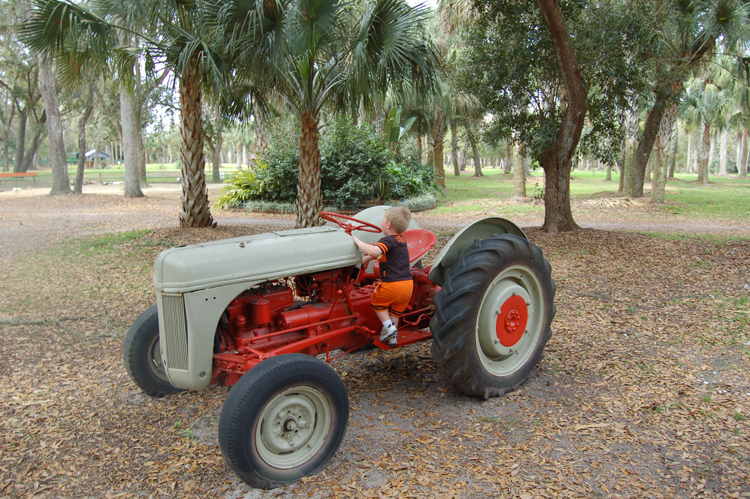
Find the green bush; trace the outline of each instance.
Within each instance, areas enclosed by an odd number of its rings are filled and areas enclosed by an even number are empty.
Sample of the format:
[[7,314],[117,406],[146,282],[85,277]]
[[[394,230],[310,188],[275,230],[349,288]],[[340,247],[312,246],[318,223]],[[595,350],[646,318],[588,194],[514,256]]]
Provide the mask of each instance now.
[[[439,193],[440,189],[435,182],[432,168],[421,164],[417,159],[394,154],[390,152],[382,137],[367,123],[354,127],[344,118],[336,120],[326,128],[320,142],[321,158],[321,178],[324,201],[327,206],[344,207],[357,207],[373,202],[407,198]],[[266,203],[292,203],[296,202],[299,156],[293,140],[288,136],[272,141],[272,150],[250,170],[240,172],[227,180],[221,195],[216,202],[217,207],[240,207],[251,201]]]

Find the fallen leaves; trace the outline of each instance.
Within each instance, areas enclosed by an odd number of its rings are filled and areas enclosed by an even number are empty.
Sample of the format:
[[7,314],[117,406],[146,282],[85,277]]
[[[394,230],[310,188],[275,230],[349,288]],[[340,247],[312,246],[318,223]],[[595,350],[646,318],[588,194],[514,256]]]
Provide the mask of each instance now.
[[[558,287],[552,339],[523,389],[489,401],[472,400],[455,392],[440,376],[426,343],[386,352],[372,351],[344,356],[333,364],[343,376],[351,400],[350,425],[343,447],[323,473],[275,491],[253,493],[253,497],[596,497],[750,497],[750,379],[750,336],[747,319],[750,242],[667,241],[636,234],[590,231],[552,236],[528,229],[529,237],[546,252]],[[108,246],[94,246],[89,238],[3,264],[4,285],[0,293],[0,353],[0,484],[0,495],[14,497],[239,497],[248,491],[223,463],[216,439],[218,416],[229,389],[220,387],[153,400],[138,392],[121,367],[121,341],[132,319],[153,303],[150,268],[158,251],[171,245],[270,230],[274,221],[258,221],[256,226],[184,231],[166,227]]]

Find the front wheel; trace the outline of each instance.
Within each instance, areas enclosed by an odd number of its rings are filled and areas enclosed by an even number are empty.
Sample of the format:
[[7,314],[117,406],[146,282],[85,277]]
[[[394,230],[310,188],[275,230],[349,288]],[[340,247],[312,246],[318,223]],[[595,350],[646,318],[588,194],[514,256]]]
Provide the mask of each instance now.
[[514,235],[502,234],[475,241],[474,245],[459,254],[458,262],[446,272],[442,289],[435,296],[435,313],[430,325],[433,336],[432,352],[440,371],[453,386],[466,395],[482,397],[498,396],[515,389],[524,381],[541,357],[543,349],[551,335],[550,325],[555,313],[554,299],[555,285],[551,278],[551,268],[539,248],[527,240]]
[[219,423],[219,443],[224,460],[236,475],[253,487],[268,489],[281,486],[317,472],[334,456],[346,433],[349,411],[349,402],[345,387],[335,371],[327,364],[313,357],[300,354],[290,354],[273,357],[264,361],[246,373],[233,388],[223,406]]
[[142,391],[151,396],[159,397],[184,391],[173,386],[167,378],[160,351],[158,315],[157,304],[142,312],[131,326],[123,344],[123,362],[130,377]]

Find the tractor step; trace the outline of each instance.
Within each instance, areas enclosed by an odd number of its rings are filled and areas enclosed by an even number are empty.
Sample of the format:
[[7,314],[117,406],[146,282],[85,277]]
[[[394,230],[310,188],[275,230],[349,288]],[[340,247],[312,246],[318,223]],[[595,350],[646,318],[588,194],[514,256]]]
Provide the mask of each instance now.
[[395,345],[390,345],[380,342],[379,339],[374,339],[373,344],[384,350],[388,350],[423,341],[433,338],[430,330],[420,330],[406,329],[398,331],[398,343]]

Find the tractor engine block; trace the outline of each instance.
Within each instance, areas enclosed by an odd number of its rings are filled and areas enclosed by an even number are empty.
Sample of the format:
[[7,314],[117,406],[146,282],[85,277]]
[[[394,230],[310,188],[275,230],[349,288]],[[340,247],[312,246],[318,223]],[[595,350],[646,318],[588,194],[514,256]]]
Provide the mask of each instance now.
[[[212,382],[228,385],[234,384],[242,374],[261,361],[262,353],[339,328],[350,326],[356,320],[351,314],[347,301],[356,309],[369,310],[369,299],[374,287],[368,286],[349,290],[343,269],[315,274],[296,276],[292,284],[277,282],[249,289],[238,296],[229,304],[222,317],[216,334]],[[317,356],[326,345],[315,344],[298,352]],[[295,300],[295,294],[310,301]],[[345,288],[351,296],[344,297]]]

